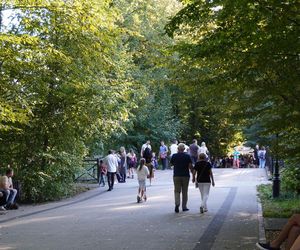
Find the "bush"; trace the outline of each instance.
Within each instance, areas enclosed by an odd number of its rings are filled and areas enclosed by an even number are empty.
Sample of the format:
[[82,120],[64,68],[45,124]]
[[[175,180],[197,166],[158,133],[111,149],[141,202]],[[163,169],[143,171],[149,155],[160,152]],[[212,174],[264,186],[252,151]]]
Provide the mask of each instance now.
[[72,188],[74,183],[74,173],[76,173],[82,161],[81,159],[64,153],[56,153],[55,157],[48,157],[47,164],[41,168],[41,165],[35,164],[24,166],[19,170],[17,177],[21,184],[21,200],[27,202],[37,202],[58,200],[59,199],[68,196],[73,192]]
[[300,213],[300,196],[295,194],[295,193],[286,192],[282,191],[279,198],[273,198],[272,195],[272,185],[270,184],[266,185],[262,184],[264,185],[259,185],[257,188],[262,205],[263,211],[263,216],[265,217],[280,218],[288,218],[294,213]]
[[299,195],[300,193],[300,166],[295,166],[295,165],[293,166],[288,166],[282,170],[281,174],[282,184],[282,189],[285,191],[290,192],[294,192]]

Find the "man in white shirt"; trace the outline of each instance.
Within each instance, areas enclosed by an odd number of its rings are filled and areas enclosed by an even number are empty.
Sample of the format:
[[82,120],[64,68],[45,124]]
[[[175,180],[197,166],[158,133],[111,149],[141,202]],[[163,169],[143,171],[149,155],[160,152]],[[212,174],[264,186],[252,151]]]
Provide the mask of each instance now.
[[150,164],[151,163],[152,155],[152,150],[149,139],[145,144],[142,145],[141,152],[141,158],[145,158],[146,162],[146,164]]
[[148,139],[146,143],[142,145],[141,149],[141,153],[140,154],[142,159],[144,156],[144,152],[146,148],[150,148],[148,149],[152,150],[150,143],[150,139],[149,141]]
[[109,189],[106,191],[110,191],[113,189],[115,176],[117,171],[118,163],[117,157],[113,154],[113,150],[109,150],[108,154],[104,159],[105,164],[106,162],[107,168],[107,176]]

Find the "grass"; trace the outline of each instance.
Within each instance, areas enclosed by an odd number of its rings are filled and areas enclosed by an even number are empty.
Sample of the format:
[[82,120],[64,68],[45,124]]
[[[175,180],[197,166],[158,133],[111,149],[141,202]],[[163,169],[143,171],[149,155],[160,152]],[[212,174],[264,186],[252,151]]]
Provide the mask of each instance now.
[[263,213],[263,217],[276,218],[289,218],[292,214],[296,213],[300,213],[300,196],[291,193],[287,193],[283,191],[281,191],[280,197],[276,198],[272,198],[272,186],[273,185],[270,184],[266,185],[261,185],[257,187],[257,188],[262,205]]

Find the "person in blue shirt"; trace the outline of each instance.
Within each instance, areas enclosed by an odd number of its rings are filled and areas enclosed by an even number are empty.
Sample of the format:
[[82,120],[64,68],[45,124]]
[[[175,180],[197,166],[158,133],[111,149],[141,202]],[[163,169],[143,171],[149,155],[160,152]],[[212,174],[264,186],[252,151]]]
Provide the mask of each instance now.
[[179,214],[180,200],[181,192],[182,194],[182,211],[188,211],[187,205],[188,197],[188,189],[190,177],[190,171],[192,174],[193,170],[192,165],[192,161],[189,155],[185,153],[184,154],[185,149],[185,145],[181,142],[178,146],[178,153],[173,154],[173,155],[171,159],[171,163],[174,167],[173,168],[173,179],[174,185],[175,207],[175,212]]
[[166,145],[165,146],[164,141],[161,141],[161,145],[159,149],[159,156],[162,163],[162,170],[165,170],[167,167],[168,160],[167,157],[168,153],[168,149]]

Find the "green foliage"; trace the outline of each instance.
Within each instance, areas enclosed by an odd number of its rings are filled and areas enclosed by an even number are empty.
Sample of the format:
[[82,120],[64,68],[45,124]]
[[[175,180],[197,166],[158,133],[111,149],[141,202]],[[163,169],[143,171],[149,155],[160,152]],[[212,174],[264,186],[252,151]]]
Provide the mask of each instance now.
[[168,76],[170,73],[170,68],[163,62],[166,60],[167,48],[174,42],[164,32],[164,27],[168,20],[168,16],[175,12],[180,6],[177,2],[172,0],[156,1],[138,1],[119,0],[114,2],[114,6],[118,7],[122,17],[120,26],[127,32],[123,34],[124,44],[132,56],[132,61],[134,65],[131,69],[132,76],[139,85],[134,88],[131,97],[135,102],[136,105],[129,116],[127,121],[124,122],[122,128],[115,132],[105,145],[105,151],[109,148],[118,148],[125,145],[128,148],[133,148],[139,151],[140,147],[149,138],[156,151],[161,139],[167,142],[177,137],[181,131],[180,117],[176,117],[175,107],[177,100],[172,97],[172,90],[168,85]]
[[259,194],[260,200],[262,204],[263,212],[263,216],[265,217],[276,218],[288,218],[295,213],[299,213],[300,211],[300,197],[294,194],[289,193],[285,192],[285,193],[282,192],[280,197],[276,199],[272,198],[272,185],[260,185],[257,187]]
[[300,169],[299,164],[291,165],[293,164],[287,164],[287,167],[282,170],[281,172],[282,184],[283,190],[288,191],[292,190],[293,191],[299,195],[300,195]]
[[18,18],[15,24],[3,28],[1,35],[2,45],[0,55],[1,75],[1,90],[0,99],[4,100],[1,104],[1,123],[0,130],[1,142],[0,153],[3,166],[10,163],[16,170],[18,179],[22,181],[24,199],[35,201],[52,199],[56,196],[65,195],[72,184],[74,172],[81,164],[83,157],[89,153],[88,145],[92,138],[106,139],[127,119],[129,111],[134,104],[129,101],[132,83],[131,78],[124,73],[130,66],[130,57],[122,46],[121,29],[115,24],[118,19],[117,11],[109,5],[109,1],[74,1],[70,2],[58,1],[29,1],[25,4],[20,4],[16,1],[8,5],[2,5],[2,10],[6,8],[13,10],[11,15]]
[[123,145],[127,145],[128,148],[132,148],[139,151],[142,144],[146,143],[146,140],[150,140],[154,150],[158,150],[161,140],[163,140],[167,143],[171,141],[172,139],[177,138],[181,131],[181,126],[180,122],[172,109],[173,105],[168,89],[152,89],[151,93],[144,98],[142,98],[138,104],[138,108],[132,111],[133,117],[125,125],[126,129],[126,133],[115,134],[111,146],[115,144],[117,148]]
[[172,18],[166,27],[167,33],[177,41],[173,49],[179,54],[182,69],[179,74],[186,72],[177,83],[187,82],[190,86],[191,91],[199,90],[199,100],[206,100],[229,119],[229,124],[234,124],[237,129],[247,129],[248,137],[257,142],[273,145],[272,141],[277,133],[279,136],[279,143],[281,150],[281,156],[300,160],[299,149],[299,129],[300,125],[299,112],[299,72],[294,69],[299,68],[298,45],[299,23],[297,17],[297,4],[295,0],[283,1],[237,1],[221,0],[219,1],[186,1],[186,5]]
[[[83,157],[104,154],[107,148],[123,146],[139,149],[146,139],[150,139],[156,149],[162,139],[168,143],[171,139],[177,138],[189,141],[196,138],[207,143],[212,154],[226,154],[230,147],[248,139],[271,145],[274,153],[274,135],[279,134],[280,158],[291,157],[296,160],[300,160],[300,113],[298,77],[298,26],[296,1],[257,1],[251,2],[242,0],[192,1],[163,0],[159,1],[123,0],[84,1],[44,0],[13,0],[0,2],[0,154],[2,167],[10,164],[16,169],[16,178],[22,181],[24,199],[35,201],[55,199],[55,195],[62,196],[71,191],[73,176],[81,166]],[[298,188],[298,183],[286,172],[287,188]]]

